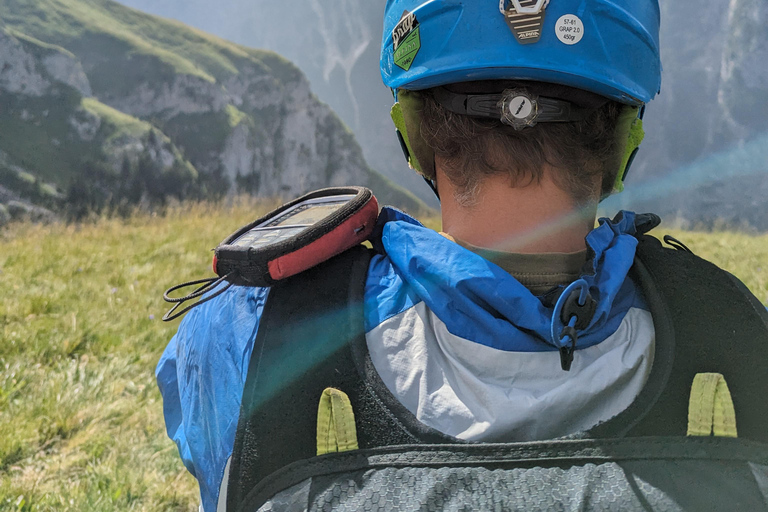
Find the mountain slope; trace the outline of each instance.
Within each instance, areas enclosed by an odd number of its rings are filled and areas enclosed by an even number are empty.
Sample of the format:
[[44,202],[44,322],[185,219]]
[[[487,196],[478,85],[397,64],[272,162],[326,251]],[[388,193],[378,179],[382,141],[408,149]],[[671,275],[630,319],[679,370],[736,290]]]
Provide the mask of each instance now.
[[166,163],[153,170],[161,176],[174,176],[173,189],[179,190],[197,179],[197,173],[168,138],[156,132],[150,124],[111,108],[90,96],[90,86],[79,62],[74,55],[60,47],[46,43],[9,28],[0,28],[0,104],[4,105],[0,113],[0,184],[4,193],[0,195],[0,223],[13,213],[35,212],[31,203],[53,209],[66,202],[71,193],[78,192],[76,208],[99,209],[116,191],[118,171],[123,161],[136,164],[144,153]]
[[432,204],[437,205],[432,191],[417,174],[410,170],[400,154],[400,148],[389,116],[392,100],[391,92],[382,84],[378,65],[384,4],[383,0],[310,0],[297,9],[293,3],[268,0],[218,0],[214,4],[208,0],[119,0],[125,4],[147,12],[176,19],[248,46],[270,49],[290,59],[308,76],[313,89],[321,100],[328,103],[354,132],[364,151],[366,160],[375,168]]
[[[701,175],[699,181],[707,183],[698,188],[694,182],[685,194],[666,195],[662,180],[716,153],[732,150],[768,131],[768,30],[768,3],[763,0],[716,0],[703,9],[697,0],[660,0],[662,61],[664,66],[661,94],[647,108],[645,120],[647,136],[630,173],[625,206],[637,209],[652,209],[668,215],[677,213],[695,223],[713,224],[718,217],[734,225],[745,219],[751,226],[768,231],[768,216],[758,214],[768,209],[768,165],[744,170],[742,179],[723,182],[718,175]],[[275,50],[291,59],[306,73],[319,97],[330,104],[352,128],[365,150],[368,161],[414,190],[425,185],[405,181],[415,175],[403,165],[388,115],[393,98],[381,83],[378,62],[384,4],[383,0],[309,0],[298,10],[292,3],[269,0],[168,0],[120,0],[128,5],[181,20],[244,44]],[[630,196],[634,187],[644,183],[657,185],[654,200],[635,201]]]
[[[321,186],[346,184],[375,185],[381,199],[416,211],[422,206],[412,195],[388,182],[368,167],[353,136],[333,112],[312,95],[307,81],[298,69],[275,53],[242,47],[175,22],[147,15],[107,0],[0,0],[5,47],[0,53],[6,61],[0,76],[0,92],[14,108],[0,113],[0,150],[10,166],[48,184],[63,198],[83,174],[104,177],[97,187],[87,180],[95,207],[114,198],[115,188],[127,188],[119,199],[135,202],[151,199],[159,184],[148,176],[164,174],[160,195],[208,196],[230,191],[245,191],[260,196],[294,196]],[[14,184],[0,179],[0,183],[39,203],[38,198]],[[121,175],[136,185],[124,185]]]

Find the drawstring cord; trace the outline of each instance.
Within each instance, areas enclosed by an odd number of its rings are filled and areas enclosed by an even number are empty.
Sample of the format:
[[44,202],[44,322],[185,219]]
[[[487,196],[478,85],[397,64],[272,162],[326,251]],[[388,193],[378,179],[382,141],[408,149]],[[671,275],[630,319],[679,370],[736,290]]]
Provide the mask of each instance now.
[[[566,287],[556,302],[551,322],[551,343],[560,350],[561,366],[564,371],[570,370],[574,357],[574,353],[578,339],[577,328],[585,329],[594,315],[595,304],[589,293],[589,284],[583,279],[578,279]],[[585,308],[589,319],[579,317],[578,313]],[[574,305],[572,295],[578,290],[579,294]],[[562,315],[567,306],[569,311],[565,311],[567,316]]]

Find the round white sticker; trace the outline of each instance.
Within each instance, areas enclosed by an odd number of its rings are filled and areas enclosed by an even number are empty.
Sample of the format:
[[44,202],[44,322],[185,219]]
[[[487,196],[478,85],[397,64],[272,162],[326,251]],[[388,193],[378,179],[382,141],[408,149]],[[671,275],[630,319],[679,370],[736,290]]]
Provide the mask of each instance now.
[[584,27],[582,21],[575,15],[567,14],[562,16],[557,20],[555,28],[556,34],[559,40],[564,43],[570,45],[576,44],[582,39],[584,32]]
[[525,96],[517,96],[509,100],[508,107],[509,111],[512,116],[518,119],[525,119],[531,114],[532,110],[532,104],[529,98]]

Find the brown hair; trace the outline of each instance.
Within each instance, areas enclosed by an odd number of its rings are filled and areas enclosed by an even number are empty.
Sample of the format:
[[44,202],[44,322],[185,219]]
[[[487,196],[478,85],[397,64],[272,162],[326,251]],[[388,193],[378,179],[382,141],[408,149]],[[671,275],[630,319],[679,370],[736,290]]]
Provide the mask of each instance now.
[[617,124],[623,105],[610,100],[581,121],[556,123],[542,123],[518,131],[498,120],[471,117],[449,111],[435,100],[430,90],[420,91],[423,100],[420,131],[425,142],[444,163],[443,169],[456,190],[457,200],[466,205],[472,204],[476,199],[476,191],[484,176],[502,174],[509,176],[511,186],[522,186],[541,180],[545,163],[555,170],[552,178],[558,187],[570,194],[578,204],[609,194],[613,187],[620,164],[624,142],[617,139],[616,132]]

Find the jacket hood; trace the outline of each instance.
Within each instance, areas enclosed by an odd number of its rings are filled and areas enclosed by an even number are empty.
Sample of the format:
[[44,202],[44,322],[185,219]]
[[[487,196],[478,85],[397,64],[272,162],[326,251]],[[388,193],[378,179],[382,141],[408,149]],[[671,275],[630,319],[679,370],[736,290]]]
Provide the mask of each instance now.
[[[384,207],[380,215],[374,239],[374,248],[379,254],[372,260],[366,299],[366,330],[370,330],[386,319],[422,301],[444,322],[452,334],[501,350],[527,352],[558,350],[552,338],[553,306],[545,297],[537,297],[508,273],[493,263],[451,241],[398,210]],[[601,218],[598,226],[586,238],[589,259],[581,277],[588,284],[590,293],[597,303],[596,312],[588,327],[579,333],[576,350],[595,345],[609,336],[617,329],[627,311],[641,300],[632,282],[626,277],[632,265],[637,244],[634,212],[621,211],[613,220]],[[392,286],[392,280],[401,280],[404,287]],[[371,286],[371,281],[381,280],[382,286]],[[546,296],[557,295],[557,289]]]

